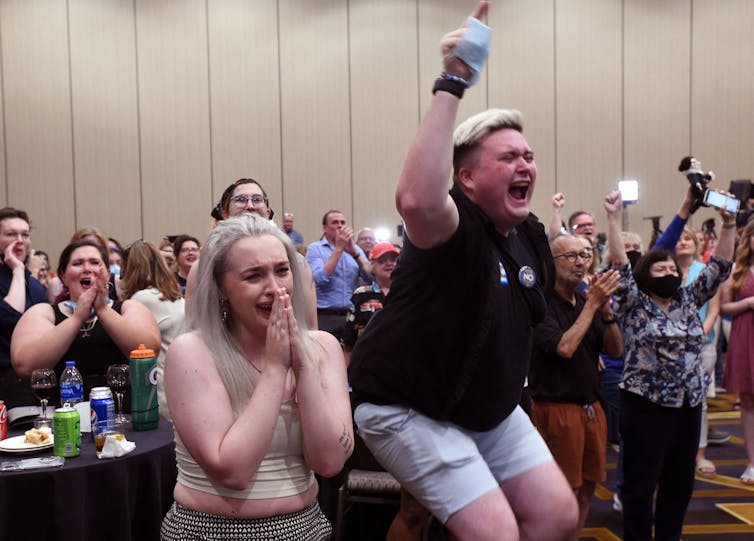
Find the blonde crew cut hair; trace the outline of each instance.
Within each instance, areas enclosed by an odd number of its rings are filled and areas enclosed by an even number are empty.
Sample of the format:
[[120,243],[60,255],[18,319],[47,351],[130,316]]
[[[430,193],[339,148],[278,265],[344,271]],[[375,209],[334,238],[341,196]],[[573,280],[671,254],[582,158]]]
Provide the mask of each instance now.
[[246,213],[218,222],[205,243],[199,260],[197,284],[192,301],[187,307],[187,329],[198,334],[212,353],[219,373],[228,393],[234,413],[237,417],[244,409],[253,391],[248,362],[230,332],[228,323],[233,316],[229,304],[225,303],[225,308],[228,312],[227,321],[223,321],[221,284],[228,267],[228,257],[231,249],[240,239],[270,235],[279,240],[285,248],[293,279],[293,289],[291,293],[291,301],[301,340],[311,359],[315,359],[310,350],[305,315],[307,311],[304,285],[296,251],[288,236],[272,222],[255,214]]
[[476,114],[468,118],[458,125],[453,134],[454,153],[453,158],[454,182],[457,182],[457,174],[461,167],[468,165],[468,161],[473,158],[475,150],[480,140],[492,132],[504,129],[512,129],[523,133],[523,115],[519,110],[511,109],[492,108]]

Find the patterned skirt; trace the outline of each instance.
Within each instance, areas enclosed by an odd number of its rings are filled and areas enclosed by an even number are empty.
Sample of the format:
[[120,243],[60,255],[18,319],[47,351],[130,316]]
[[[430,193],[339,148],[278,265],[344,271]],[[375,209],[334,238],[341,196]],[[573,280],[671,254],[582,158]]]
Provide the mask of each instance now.
[[195,511],[174,503],[163,520],[160,535],[161,541],[186,541],[197,540],[226,541],[255,540],[326,541],[331,539],[332,527],[315,500],[311,505],[298,512],[256,519],[227,517]]

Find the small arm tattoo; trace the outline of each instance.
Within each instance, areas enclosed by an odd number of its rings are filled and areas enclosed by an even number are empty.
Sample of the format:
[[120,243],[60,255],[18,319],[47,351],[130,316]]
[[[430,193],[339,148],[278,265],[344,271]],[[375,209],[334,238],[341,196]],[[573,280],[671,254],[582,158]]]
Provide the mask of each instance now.
[[343,423],[343,430],[341,436],[339,437],[339,441],[343,447],[346,454],[351,450],[353,444],[353,440],[346,427]]

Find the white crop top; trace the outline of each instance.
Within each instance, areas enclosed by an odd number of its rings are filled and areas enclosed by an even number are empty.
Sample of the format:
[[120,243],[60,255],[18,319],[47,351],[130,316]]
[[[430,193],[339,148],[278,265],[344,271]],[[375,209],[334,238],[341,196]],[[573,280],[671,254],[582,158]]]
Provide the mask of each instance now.
[[283,403],[269,447],[257,471],[244,490],[233,490],[223,486],[210,479],[186,449],[177,432],[174,430],[176,456],[178,471],[177,482],[189,488],[219,496],[250,500],[263,499],[271,499],[304,493],[314,483],[314,476],[304,459],[302,447],[301,426],[297,405],[293,399]]

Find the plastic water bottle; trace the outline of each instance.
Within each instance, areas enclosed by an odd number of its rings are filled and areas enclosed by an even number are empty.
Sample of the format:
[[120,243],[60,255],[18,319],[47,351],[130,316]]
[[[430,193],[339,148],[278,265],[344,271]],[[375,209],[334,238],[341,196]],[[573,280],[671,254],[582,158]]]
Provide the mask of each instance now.
[[75,361],[70,360],[66,362],[66,367],[62,373],[59,381],[61,405],[68,403],[72,406],[75,404],[83,401],[83,379],[80,373],[75,366]]
[[132,425],[135,430],[139,431],[156,429],[158,426],[159,416],[157,396],[157,370],[155,352],[141,344],[136,350],[131,351],[130,358],[131,401]]

